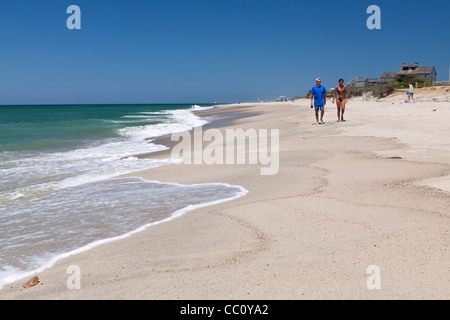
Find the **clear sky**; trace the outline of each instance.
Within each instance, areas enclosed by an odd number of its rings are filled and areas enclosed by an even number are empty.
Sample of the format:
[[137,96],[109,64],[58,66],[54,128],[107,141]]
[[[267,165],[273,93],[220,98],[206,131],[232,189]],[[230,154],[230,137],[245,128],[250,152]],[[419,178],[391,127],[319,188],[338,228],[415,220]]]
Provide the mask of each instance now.
[[[0,104],[155,103],[197,103],[255,101],[272,101],[282,94],[288,97],[305,95],[319,76],[327,89],[335,86],[341,77],[347,81],[355,77],[380,77],[383,71],[397,71],[403,62],[419,62],[421,66],[435,66],[439,80],[448,80],[450,60],[450,2],[446,0],[347,0],[343,1],[255,0],[207,0],[203,1],[103,0],[25,0],[2,2],[0,13]],[[81,7],[81,30],[69,30],[66,25],[67,9],[71,4]],[[381,30],[369,30],[365,23],[370,16],[366,11],[370,5],[378,5],[381,10]]]

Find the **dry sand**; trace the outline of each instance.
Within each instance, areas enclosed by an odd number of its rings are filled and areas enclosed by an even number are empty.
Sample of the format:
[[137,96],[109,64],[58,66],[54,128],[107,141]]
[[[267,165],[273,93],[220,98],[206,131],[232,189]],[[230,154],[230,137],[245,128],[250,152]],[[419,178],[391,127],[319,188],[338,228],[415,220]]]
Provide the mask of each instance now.
[[[125,239],[105,244],[83,253],[66,258],[39,274],[40,284],[29,289],[21,289],[27,279],[5,286],[0,292],[0,299],[448,299],[450,295],[449,259],[448,244],[450,196],[449,134],[450,104],[445,102],[421,101],[419,89],[416,94],[417,104],[402,104],[403,94],[382,100],[361,101],[356,99],[348,103],[345,123],[336,123],[335,106],[328,104],[324,125],[312,126],[314,115],[307,100],[285,103],[244,104],[219,107],[203,114],[246,112],[258,115],[233,121],[230,128],[280,129],[280,165],[278,175],[261,176],[260,165],[174,165],[153,169],[135,174],[147,179],[183,183],[222,182],[245,187],[250,193],[236,200],[195,210],[169,222],[154,226]],[[80,266],[81,274],[81,289],[69,290],[66,284],[68,277],[67,268],[72,265]],[[380,268],[381,289],[370,290],[367,286],[367,268],[373,264]],[[154,156],[170,156],[169,151]]]

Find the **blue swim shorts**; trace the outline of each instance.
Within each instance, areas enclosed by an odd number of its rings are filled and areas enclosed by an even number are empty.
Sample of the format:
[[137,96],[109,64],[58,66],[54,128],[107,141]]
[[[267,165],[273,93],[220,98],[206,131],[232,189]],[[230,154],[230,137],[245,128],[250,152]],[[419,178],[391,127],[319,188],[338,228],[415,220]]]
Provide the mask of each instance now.
[[315,108],[315,112],[319,112],[319,108],[321,110],[324,110],[324,105],[316,105]]

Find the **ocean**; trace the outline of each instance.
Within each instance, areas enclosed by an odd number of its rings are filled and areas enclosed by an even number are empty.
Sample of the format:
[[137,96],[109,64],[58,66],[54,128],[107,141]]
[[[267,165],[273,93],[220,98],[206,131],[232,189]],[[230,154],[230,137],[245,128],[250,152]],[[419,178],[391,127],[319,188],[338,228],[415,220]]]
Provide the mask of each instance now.
[[197,116],[192,111],[210,109],[214,106],[182,104],[144,105],[80,105],[0,106],[0,289],[6,284],[44,270],[63,257],[89,249],[103,243],[126,237],[155,224],[170,220],[192,209],[234,199],[245,194],[246,190],[241,187],[219,183],[190,185],[149,181],[139,178],[116,178],[117,176],[175,163],[173,159],[146,159],[137,156],[167,149],[153,142],[157,137],[187,130],[206,124],[208,120]]

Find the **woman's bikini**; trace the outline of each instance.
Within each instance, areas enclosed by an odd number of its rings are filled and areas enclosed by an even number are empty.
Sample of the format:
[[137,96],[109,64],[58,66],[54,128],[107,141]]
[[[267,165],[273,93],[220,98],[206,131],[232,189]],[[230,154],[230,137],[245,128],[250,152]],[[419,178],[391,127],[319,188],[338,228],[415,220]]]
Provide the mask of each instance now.
[[339,95],[343,94],[346,90],[345,85],[341,91],[340,87],[339,89],[337,89],[338,94],[338,98],[341,103],[345,98],[345,96],[343,97],[339,97]]

